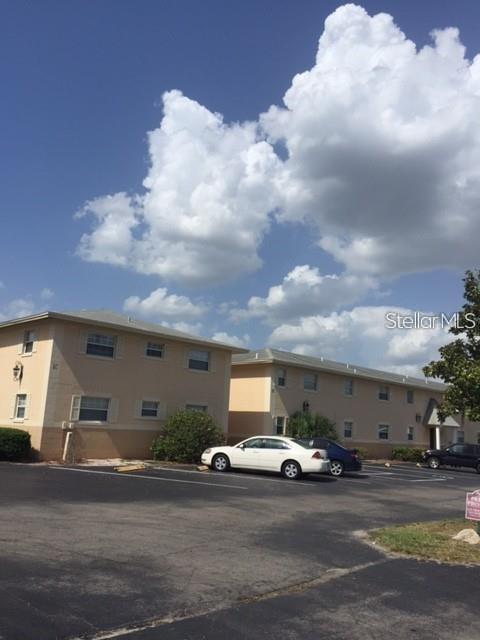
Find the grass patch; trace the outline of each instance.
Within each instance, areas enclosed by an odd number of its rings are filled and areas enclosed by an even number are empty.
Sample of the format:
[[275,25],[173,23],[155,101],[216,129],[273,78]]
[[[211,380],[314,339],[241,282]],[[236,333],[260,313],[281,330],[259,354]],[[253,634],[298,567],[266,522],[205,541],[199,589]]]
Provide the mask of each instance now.
[[475,523],[461,519],[421,523],[383,528],[369,532],[370,539],[389,551],[410,555],[423,559],[431,559],[443,562],[459,564],[473,564],[480,565],[480,545],[471,545],[461,541],[452,540],[452,536],[456,534],[462,529],[471,528],[475,529]]

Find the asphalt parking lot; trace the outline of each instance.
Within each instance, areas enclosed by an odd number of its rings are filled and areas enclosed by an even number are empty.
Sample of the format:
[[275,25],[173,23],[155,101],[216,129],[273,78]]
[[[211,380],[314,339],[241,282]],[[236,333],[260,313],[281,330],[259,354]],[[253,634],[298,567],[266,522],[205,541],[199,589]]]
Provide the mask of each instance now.
[[480,488],[480,476],[470,471],[431,470],[412,466],[366,464],[363,472],[338,479],[316,475],[294,483],[276,476],[237,472],[225,474],[156,468],[124,475],[109,468],[61,467],[0,463],[0,640],[106,638],[194,640],[201,639],[291,638],[332,640],[430,638],[472,640],[480,637],[478,606],[479,568],[456,567],[389,557],[358,539],[358,531],[394,523],[463,516],[465,492]]

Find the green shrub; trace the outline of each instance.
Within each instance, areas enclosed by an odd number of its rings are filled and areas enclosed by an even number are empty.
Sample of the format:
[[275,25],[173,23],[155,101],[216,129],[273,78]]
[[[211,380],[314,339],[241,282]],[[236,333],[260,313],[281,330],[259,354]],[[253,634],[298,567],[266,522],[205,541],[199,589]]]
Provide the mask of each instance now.
[[0,460],[16,461],[28,459],[31,451],[30,436],[28,432],[19,429],[3,427],[0,427]]
[[201,453],[208,447],[224,443],[224,434],[209,414],[199,411],[180,410],[166,420],[162,434],[153,441],[151,448],[154,460],[166,460],[179,462],[196,463],[200,461]]
[[297,411],[288,419],[287,428],[288,436],[301,438],[316,437],[323,437],[335,441],[340,441],[335,428],[335,423],[326,417],[319,414],[313,414]]
[[423,449],[419,448],[407,447],[397,447],[392,449],[392,460],[399,460],[411,462],[421,462]]
[[355,448],[360,459],[362,460],[366,459],[368,455],[368,451],[366,448],[360,447],[353,447]]

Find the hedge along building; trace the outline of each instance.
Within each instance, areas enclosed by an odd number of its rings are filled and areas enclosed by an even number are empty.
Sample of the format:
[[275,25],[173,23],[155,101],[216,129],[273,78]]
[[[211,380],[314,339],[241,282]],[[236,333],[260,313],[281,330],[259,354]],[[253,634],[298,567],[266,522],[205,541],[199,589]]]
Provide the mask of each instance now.
[[480,442],[480,424],[463,422],[458,418],[449,417],[443,424],[438,420],[437,406],[446,387],[440,383],[352,365],[270,349],[263,349],[233,356],[230,393],[229,440],[233,443],[254,434],[286,433],[289,416],[298,411],[322,414],[335,422],[338,434],[346,446],[364,447],[372,457],[390,456],[393,447],[404,446],[436,448],[459,441]]
[[62,457],[67,440],[75,458],[134,457],[148,457],[151,444],[166,417],[179,409],[190,408],[208,411],[226,433],[227,429],[231,356],[244,350],[149,323],[141,322],[106,311],[81,311],[72,313],[48,312],[0,323],[0,368],[3,377],[0,392],[0,425],[21,428],[30,432],[33,446],[43,459],[58,459]]

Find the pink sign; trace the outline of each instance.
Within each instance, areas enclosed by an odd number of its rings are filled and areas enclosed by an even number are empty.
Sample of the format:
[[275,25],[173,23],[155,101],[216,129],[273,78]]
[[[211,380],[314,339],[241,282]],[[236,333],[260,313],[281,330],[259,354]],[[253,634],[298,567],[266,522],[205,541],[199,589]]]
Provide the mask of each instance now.
[[467,493],[466,499],[466,503],[465,518],[469,520],[480,521],[480,489],[473,492]]

